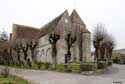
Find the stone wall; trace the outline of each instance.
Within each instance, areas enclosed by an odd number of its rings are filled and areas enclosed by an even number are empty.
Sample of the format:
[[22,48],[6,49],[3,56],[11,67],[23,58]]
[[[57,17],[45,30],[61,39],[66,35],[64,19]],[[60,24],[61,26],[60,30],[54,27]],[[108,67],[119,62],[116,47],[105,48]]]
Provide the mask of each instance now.
[[91,33],[84,33],[82,34],[83,38],[82,36],[83,41],[82,44],[83,42],[82,46],[83,55],[82,53],[83,56],[83,61],[91,61]]

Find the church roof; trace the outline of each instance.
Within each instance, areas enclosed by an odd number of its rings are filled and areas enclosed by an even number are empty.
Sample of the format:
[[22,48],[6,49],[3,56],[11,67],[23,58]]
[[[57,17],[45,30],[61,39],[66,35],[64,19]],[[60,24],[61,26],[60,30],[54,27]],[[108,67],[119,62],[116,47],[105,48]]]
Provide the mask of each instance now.
[[48,33],[53,32],[51,31],[55,30],[56,27],[61,18],[67,11],[66,9],[64,12],[51,21],[47,24],[42,27],[39,33],[39,37],[41,37],[47,34]]
[[75,9],[74,9],[70,16],[72,23],[75,23],[85,26],[85,27],[84,28],[83,26],[83,31],[82,32],[90,33],[86,28],[85,29],[86,25],[84,23]]
[[70,17],[72,22],[79,23],[77,24],[86,25],[84,23],[81,19],[79,15],[75,9],[74,8],[73,12],[72,12]]
[[[47,24],[42,27],[40,28],[42,29],[40,29],[33,27],[23,25],[17,24],[13,24],[13,27],[12,40],[15,39],[38,39],[38,38],[43,36],[47,34],[56,30],[56,27],[60,20],[63,16],[63,15],[68,13],[68,12],[66,9],[64,12],[54,19]],[[74,9],[70,17],[72,23],[75,23],[80,24],[84,26],[82,32],[86,33],[90,33],[86,28],[86,26],[83,21],[82,21],[80,17],[76,11],[75,9]]]
[[38,33],[40,30],[40,29],[34,27],[24,26],[26,25],[13,24],[13,28],[12,39],[35,39],[36,38]]

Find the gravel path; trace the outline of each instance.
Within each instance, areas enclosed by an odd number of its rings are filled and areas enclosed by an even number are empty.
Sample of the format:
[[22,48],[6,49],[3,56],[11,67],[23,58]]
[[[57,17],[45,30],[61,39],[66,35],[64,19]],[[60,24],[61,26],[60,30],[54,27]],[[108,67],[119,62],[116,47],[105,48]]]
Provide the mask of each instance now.
[[[44,71],[32,70],[18,69],[10,68],[10,70],[11,74],[15,75],[20,76],[28,80],[33,82],[33,84],[121,84],[125,84],[125,65],[113,65],[112,69],[111,69],[103,74],[99,75],[88,76],[77,74],[67,73],[63,73],[48,71]],[[1,69],[4,67],[0,66],[0,70]],[[113,82],[114,80],[114,83]]]

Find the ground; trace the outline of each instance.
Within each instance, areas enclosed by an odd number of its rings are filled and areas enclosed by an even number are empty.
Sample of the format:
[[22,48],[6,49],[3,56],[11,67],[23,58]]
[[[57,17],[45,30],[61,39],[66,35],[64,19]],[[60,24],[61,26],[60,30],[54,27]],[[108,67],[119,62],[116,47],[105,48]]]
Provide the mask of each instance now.
[[[23,77],[26,79],[31,81],[35,83],[32,84],[125,84],[125,65],[118,65],[114,64],[112,68],[113,69],[111,69],[103,74],[97,75],[87,76],[78,74],[66,73],[55,72],[49,71],[43,71],[33,70],[17,69],[11,68],[11,72],[10,70],[11,74],[12,74]],[[0,66],[1,69],[3,67],[1,66]]]

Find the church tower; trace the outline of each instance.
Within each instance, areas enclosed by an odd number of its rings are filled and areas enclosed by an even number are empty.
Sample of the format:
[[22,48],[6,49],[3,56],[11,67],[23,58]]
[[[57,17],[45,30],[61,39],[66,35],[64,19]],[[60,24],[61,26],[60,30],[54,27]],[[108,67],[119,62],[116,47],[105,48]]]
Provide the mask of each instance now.
[[75,9],[74,9],[70,17],[72,22],[72,27],[75,31],[77,35],[77,40],[79,52],[78,55],[79,53],[79,61],[91,61],[91,58],[90,60],[91,57],[90,58],[91,55],[91,33],[86,29],[86,25],[84,23],[81,19],[79,15],[78,14]]

